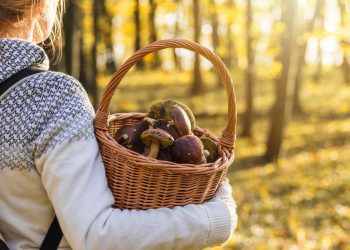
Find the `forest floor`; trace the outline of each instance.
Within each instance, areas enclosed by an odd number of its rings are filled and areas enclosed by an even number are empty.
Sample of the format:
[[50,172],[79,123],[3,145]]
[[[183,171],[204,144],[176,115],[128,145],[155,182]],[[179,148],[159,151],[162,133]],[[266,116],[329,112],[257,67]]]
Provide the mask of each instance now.
[[[225,246],[211,249],[294,249],[350,249],[350,136],[350,86],[343,83],[340,71],[334,70],[323,72],[324,76],[321,81],[315,82],[309,79],[304,84],[301,99],[306,113],[302,116],[294,117],[290,116],[285,131],[283,144],[278,162],[265,164],[260,160],[266,149],[265,145],[269,124],[269,110],[274,100],[273,96],[274,82],[270,80],[259,80],[256,84],[256,90],[254,96],[256,111],[252,138],[239,137],[244,109],[244,85],[238,74],[236,86],[239,116],[235,163],[231,166],[228,174],[238,208],[239,223],[236,232]],[[158,100],[176,99],[190,106],[197,117],[197,124],[201,127],[206,128],[219,135],[226,125],[227,117],[227,100],[223,86],[217,87],[217,80],[215,74],[209,73],[203,75],[206,88],[201,96],[189,96],[191,73],[180,72],[174,73],[146,72],[129,72],[121,83],[110,106],[112,112],[144,112],[151,103]],[[105,84],[101,84],[101,92],[105,88]]]

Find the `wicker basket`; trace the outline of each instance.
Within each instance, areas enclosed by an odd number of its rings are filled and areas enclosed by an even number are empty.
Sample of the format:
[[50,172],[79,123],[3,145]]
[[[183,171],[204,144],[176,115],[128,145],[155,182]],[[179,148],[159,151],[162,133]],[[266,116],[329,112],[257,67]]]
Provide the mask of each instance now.
[[[235,141],[236,119],[236,109],[235,94],[230,74],[221,59],[208,49],[196,43],[180,39],[171,39],[154,42],[139,50],[122,65],[113,76],[102,97],[94,122],[95,132],[99,145],[105,167],[109,186],[115,198],[114,207],[122,209],[147,209],[152,208],[181,206],[189,204],[199,204],[212,198],[218,186],[224,177],[229,166],[233,163],[234,157],[233,150]],[[149,158],[127,149],[115,142],[113,136],[119,128],[125,125],[133,125],[146,115],[142,113],[122,113],[109,115],[108,108],[111,100],[120,82],[131,67],[149,53],[166,48],[184,48],[196,52],[211,61],[218,71],[226,89],[228,101],[228,123],[220,138],[208,131],[197,126],[194,133],[199,136],[205,134],[219,143],[219,158],[213,163],[198,165],[173,163]]]

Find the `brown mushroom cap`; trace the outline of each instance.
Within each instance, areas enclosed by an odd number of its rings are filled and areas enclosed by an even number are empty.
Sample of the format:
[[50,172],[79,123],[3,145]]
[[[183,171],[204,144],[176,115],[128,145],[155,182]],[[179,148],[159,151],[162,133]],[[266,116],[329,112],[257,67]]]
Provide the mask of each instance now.
[[174,141],[174,139],[170,134],[165,131],[158,128],[156,129],[151,129],[144,131],[141,135],[142,142],[146,145],[150,147],[150,151],[148,155],[146,156],[153,158],[157,158],[159,150],[160,145],[164,148],[166,148],[172,145]]
[[173,144],[174,140],[174,138],[167,132],[161,129],[157,128],[155,129],[150,129],[145,131],[141,134],[141,138],[144,144],[148,146],[149,146],[154,142],[159,142],[160,145],[165,148],[170,146]]
[[160,120],[156,120],[154,124],[154,128],[158,128],[163,130],[169,133],[174,139],[175,140],[180,137],[180,135],[177,130],[175,126],[167,121],[163,119],[158,119]]
[[195,128],[195,118],[193,113],[189,107],[182,103],[174,100],[168,100],[160,102],[159,102],[152,104],[147,113],[147,116],[156,119],[164,119],[168,121],[172,120],[172,110],[174,105],[176,105],[182,108],[187,114],[190,120],[191,124],[191,130],[193,131]]
[[115,133],[114,138],[119,144],[123,144],[126,141],[128,141],[132,132],[134,128],[134,126],[129,125],[125,125],[117,130],[116,135]]
[[188,135],[180,138],[175,141],[174,144],[171,149],[171,156],[173,161],[179,163],[201,164],[204,156],[203,153],[203,146],[199,138],[193,135]]
[[141,134],[145,131],[149,129],[151,127],[153,127],[153,125],[152,121],[148,119],[144,119],[136,123],[132,132],[129,139],[128,143],[127,148],[131,150],[139,153],[142,154],[144,150],[144,148],[143,144],[141,140]]
[[158,160],[169,161],[171,162],[172,161],[170,151],[170,149],[168,148],[163,149],[165,148],[159,150],[157,158]]
[[181,136],[183,136],[191,134],[191,122],[189,117],[185,111],[184,109],[177,105],[174,105],[173,108],[172,113],[174,125]]
[[201,136],[200,139],[202,143],[204,148],[205,154],[206,159],[208,163],[210,163],[215,162],[218,158],[218,143],[206,136]]

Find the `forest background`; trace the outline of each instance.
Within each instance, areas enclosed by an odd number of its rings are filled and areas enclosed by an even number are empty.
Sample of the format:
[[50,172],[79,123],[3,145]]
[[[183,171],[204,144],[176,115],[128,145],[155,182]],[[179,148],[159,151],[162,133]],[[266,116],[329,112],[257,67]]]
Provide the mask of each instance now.
[[[64,17],[64,34],[61,60],[52,59],[52,68],[73,75],[81,81],[96,109],[102,94],[112,75],[121,64],[138,49],[155,40],[175,38],[183,38],[197,42],[215,52],[225,63],[231,73],[237,94],[238,124],[235,162],[230,168],[228,175],[238,207],[239,222],[237,230],[226,246],[217,249],[350,249],[350,171],[349,167],[350,97],[350,1],[344,0],[134,0],[66,0],[66,11]],[[191,52],[181,49],[167,49],[147,56],[128,73],[117,90],[110,106],[110,112],[145,112],[151,103],[158,100],[175,99],[187,104],[195,113],[199,125],[220,135],[227,123],[227,100],[224,88],[215,70],[209,62]]]

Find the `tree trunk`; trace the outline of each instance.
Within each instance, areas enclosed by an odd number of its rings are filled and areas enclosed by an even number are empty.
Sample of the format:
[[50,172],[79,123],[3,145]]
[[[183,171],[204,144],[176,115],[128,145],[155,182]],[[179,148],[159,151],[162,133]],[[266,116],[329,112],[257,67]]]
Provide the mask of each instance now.
[[219,25],[218,18],[218,12],[216,4],[217,3],[213,0],[211,0],[210,5],[211,10],[211,15],[212,33],[212,41],[213,51],[216,52],[219,46],[219,40],[218,29]]
[[[318,38],[318,58],[319,62],[316,70],[313,76],[313,80],[316,82],[317,82],[321,79],[322,75],[323,68],[322,61],[322,53],[321,42],[321,38]],[[325,5],[324,7],[325,0],[323,0],[320,8],[321,8],[317,17],[319,21],[319,25],[322,30],[324,29],[324,25],[325,19],[324,11]]]
[[[150,9],[149,16],[149,41],[150,43],[158,40],[157,35],[157,31],[156,27],[155,22],[156,15],[157,5],[155,2],[155,0],[149,0]],[[153,61],[152,59],[152,64],[151,68],[154,69],[158,68],[162,65],[161,64],[159,53],[160,52],[156,51],[152,53]]]
[[253,95],[254,89],[254,54],[252,44],[253,41],[251,28],[252,24],[252,4],[251,0],[248,0],[247,3],[246,27],[247,39],[247,57],[248,63],[246,75],[246,99],[245,97],[246,104],[246,108],[244,116],[244,122],[242,136],[251,137],[252,135],[252,127],[254,111]]
[[99,42],[100,33],[100,29],[98,23],[98,22],[101,12],[100,0],[94,0],[93,17],[93,25],[95,42],[91,49],[92,67],[91,87],[91,91],[92,103],[95,108],[96,109],[98,105],[98,90],[97,79],[98,75],[97,60],[97,49]]
[[112,24],[113,19],[109,12],[108,11],[106,5],[106,0],[101,0],[100,4],[101,4],[101,15],[105,20],[105,26],[103,30],[104,32],[103,31],[104,40],[106,48],[105,55],[106,53],[106,70],[107,74],[111,74],[115,72],[117,67],[114,56],[114,52],[113,33],[113,22]]
[[[182,67],[181,66],[181,57],[178,57],[176,53],[176,49],[173,49],[173,56],[175,69],[180,71]],[[179,10],[176,10],[176,19],[174,33],[174,37],[177,38],[179,37],[180,30],[179,25],[179,21],[180,17],[179,12],[180,14]],[[180,5],[179,0],[175,0],[176,6],[178,6]]]
[[73,0],[67,1],[66,13],[63,20],[65,29],[65,45],[64,49],[65,59],[66,73],[73,76],[77,79],[79,77],[80,65],[80,60],[79,56],[80,50],[81,23],[81,11],[77,3]]
[[346,55],[344,51],[343,60],[342,67],[344,75],[344,80],[347,85],[350,85],[350,65]]
[[[134,45],[135,51],[139,50],[141,47],[141,30],[140,11],[140,5],[139,0],[135,0],[134,18],[135,30],[135,40]],[[145,67],[144,61],[142,60],[140,60],[140,61],[136,63],[136,68],[140,70],[144,69]]]
[[[235,46],[233,40],[232,28],[233,24],[233,15],[229,15],[228,19],[227,36],[226,34],[227,42],[227,48],[226,55],[228,56],[224,56],[224,61],[227,67],[230,69],[236,66],[237,62],[237,58],[234,52],[235,52]],[[227,5],[227,7],[229,11],[232,10],[232,11],[236,8],[234,0],[228,0]]]
[[[228,15],[227,19],[228,17],[227,31],[225,39],[226,43],[225,44],[226,48],[225,55],[222,56],[223,61],[228,69],[230,70],[235,67],[237,66],[237,58],[235,54],[235,45],[233,39],[232,29],[233,23],[233,15],[229,14]],[[229,0],[226,4],[228,12],[233,11],[236,7],[234,0]],[[222,85],[221,81],[218,81],[217,87],[222,89]]]
[[[194,78],[192,87],[191,94],[195,95],[200,94],[203,90],[203,82],[201,77],[200,66],[200,59],[198,54],[196,52],[195,56],[194,69]],[[193,5],[194,25],[194,41],[198,43],[199,43],[200,31],[201,27],[200,18],[199,0],[193,0]]]
[[272,111],[272,116],[271,125],[267,142],[267,150],[264,157],[267,162],[272,162],[273,160],[277,160],[280,150],[282,144],[283,136],[283,132],[286,121],[286,113],[288,82],[290,75],[290,67],[292,56],[292,51],[294,43],[293,39],[295,39],[295,19],[297,4],[297,0],[293,0],[285,1],[282,0],[282,19],[286,26],[285,32],[281,35],[281,47],[283,48],[280,56],[283,67],[280,78],[276,82],[276,97],[274,105]]
[[321,44],[321,40],[319,37],[318,42],[318,50],[317,54],[318,60],[317,68],[313,76],[313,81],[315,82],[319,82],[322,76],[323,67],[322,62],[322,51]]
[[[219,26],[218,17],[218,9],[215,0],[211,0],[210,5],[211,18],[212,34],[212,42],[213,50],[218,56],[222,56],[218,54],[218,48],[220,44],[220,41],[218,31]],[[221,78],[216,72],[216,70],[213,66],[212,70],[215,74],[216,78],[217,86],[222,86],[221,82]]]
[[[97,51],[96,49],[98,45],[99,30],[97,21],[99,16],[100,11],[99,4],[99,0],[95,0],[92,2],[93,24],[94,44],[90,47],[84,46],[84,38],[80,35],[79,43],[80,47],[79,60],[80,67],[79,74],[79,80],[87,92],[91,101],[91,102],[96,110],[98,102],[97,83]],[[84,32],[84,30],[81,31]]]
[[[304,113],[301,103],[300,98],[300,94],[302,86],[303,78],[303,71],[305,64],[305,60],[306,46],[307,44],[305,40],[298,48],[298,57],[296,73],[295,84],[293,95],[292,111],[293,115],[299,115]],[[301,35],[303,35],[303,33],[311,32],[314,28],[315,22],[317,18],[321,15],[322,6],[324,5],[324,0],[317,0],[313,17],[312,18],[309,22],[304,30],[301,30]]]
[[[342,67],[344,75],[344,79],[346,84],[350,85],[350,67],[348,59],[348,55],[346,53],[344,49],[343,52],[343,62],[341,67]],[[346,25],[346,9],[345,2],[341,1],[343,0],[338,0],[338,4],[341,14],[341,24],[344,29],[345,29]],[[349,41],[348,41],[342,37],[341,42],[342,46],[343,45],[349,46],[350,45]]]
[[300,115],[304,113],[301,103],[300,99],[300,95],[303,79],[303,72],[302,74],[303,67],[305,63],[305,59],[304,58],[306,49],[306,45],[302,45],[302,48],[299,48],[298,59],[296,73],[294,90],[293,95],[292,111],[293,115]]
[[87,72],[88,72],[86,63],[84,62],[88,59],[85,52],[83,44],[83,39],[81,35],[80,40],[80,53],[79,57],[80,63],[79,82],[80,81],[87,92],[89,95],[91,91],[91,86],[89,85],[90,81],[88,81],[89,77]]

